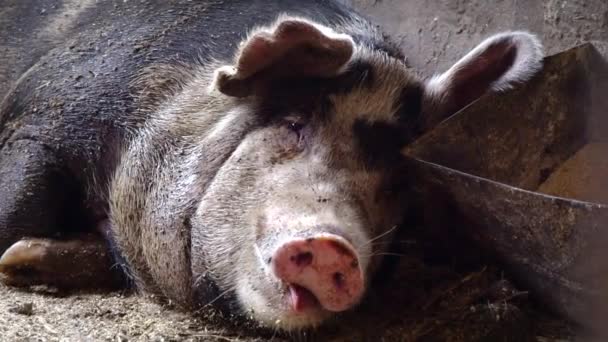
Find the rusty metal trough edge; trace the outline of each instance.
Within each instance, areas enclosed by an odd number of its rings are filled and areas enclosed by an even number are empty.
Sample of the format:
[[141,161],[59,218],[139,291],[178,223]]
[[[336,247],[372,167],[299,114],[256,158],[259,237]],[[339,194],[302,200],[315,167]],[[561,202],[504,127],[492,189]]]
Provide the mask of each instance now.
[[[601,290],[608,289],[608,261],[602,247],[608,246],[608,205],[546,195],[444,166],[434,160],[429,161],[413,153],[405,153],[415,173],[416,191],[424,205],[437,214],[445,213],[453,217],[452,221],[483,248],[496,256],[519,283],[531,291],[534,296],[553,310],[587,326],[593,316],[608,314],[608,296]],[[477,104],[478,100],[447,119],[438,126],[449,125],[461,114]],[[566,51],[570,53],[586,53],[594,48],[588,43]],[[412,144],[424,139],[426,135]],[[434,134],[432,130],[426,134]]]

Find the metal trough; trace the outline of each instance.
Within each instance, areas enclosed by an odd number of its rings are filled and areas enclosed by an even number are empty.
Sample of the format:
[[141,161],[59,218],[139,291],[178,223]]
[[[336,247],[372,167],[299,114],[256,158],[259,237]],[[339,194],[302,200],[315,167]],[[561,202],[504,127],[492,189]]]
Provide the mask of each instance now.
[[556,311],[584,324],[596,322],[599,316],[603,322],[608,312],[608,147],[608,65],[592,45],[586,44],[546,58],[542,72],[530,82],[505,94],[492,94],[485,96],[444,121],[404,149],[414,171],[416,189],[423,204],[432,215],[425,216],[428,225],[437,224],[435,217],[444,215],[455,229],[461,229],[483,249],[500,260],[515,279],[538,299]]

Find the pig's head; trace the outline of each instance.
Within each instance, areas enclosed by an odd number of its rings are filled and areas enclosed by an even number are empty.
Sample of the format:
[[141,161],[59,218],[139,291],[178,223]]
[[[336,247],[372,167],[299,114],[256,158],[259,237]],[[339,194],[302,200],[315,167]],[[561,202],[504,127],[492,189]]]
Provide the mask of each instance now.
[[198,208],[193,224],[206,227],[201,235],[193,234],[192,251],[207,249],[205,270],[219,280],[221,290],[234,290],[239,306],[256,321],[289,329],[317,325],[332,314],[353,308],[362,298],[403,211],[401,148],[426,129],[490,90],[502,90],[531,77],[539,68],[542,54],[539,42],[531,35],[519,32],[499,34],[485,41],[446,72],[425,82],[418,80],[400,60],[379,49],[358,43],[350,36],[302,19],[283,18],[272,26],[255,30],[241,45],[233,65],[216,69],[211,91],[233,98],[240,105],[221,120],[227,125],[245,112],[254,113],[259,123],[257,128],[247,133],[217,173]]
[[233,65],[215,68],[208,92],[207,106],[222,107],[213,123],[205,123],[204,140],[196,142],[216,157],[207,156],[206,165],[218,164],[197,201],[195,212],[189,220],[191,270],[195,291],[206,293],[209,279],[216,284],[221,297],[229,299],[247,315],[262,324],[288,330],[318,325],[333,314],[353,308],[360,302],[402,216],[405,197],[401,148],[437,122],[490,90],[501,90],[528,79],[539,69],[542,53],[538,40],[526,33],[516,32],[497,35],[483,42],[446,72],[425,82],[416,78],[398,57],[349,34],[351,25],[342,32],[299,18],[283,17],[271,26],[256,29],[241,43]]

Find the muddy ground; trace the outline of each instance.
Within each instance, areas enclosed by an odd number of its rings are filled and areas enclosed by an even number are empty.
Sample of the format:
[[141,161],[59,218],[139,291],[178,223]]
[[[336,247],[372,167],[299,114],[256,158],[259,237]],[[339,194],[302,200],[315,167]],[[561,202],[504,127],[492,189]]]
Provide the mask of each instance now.
[[[339,319],[333,324],[315,333],[283,336],[275,332],[251,329],[237,321],[219,318],[217,313],[203,312],[198,319],[158,304],[145,297],[124,293],[86,294],[63,294],[43,289],[30,292],[0,287],[0,335],[2,341],[24,340],[59,341],[193,340],[197,341],[282,340],[286,339],[352,341],[371,340],[404,341],[570,341],[580,334],[579,328],[553,316],[542,305],[531,300],[524,289],[518,289],[491,259],[476,253],[476,248],[462,241],[438,242],[436,236],[429,236],[421,230],[411,229],[400,236],[398,251],[385,273],[390,275],[379,279],[370,298],[363,304],[360,312]],[[550,54],[586,41],[594,42],[599,49],[606,52],[608,44],[608,4],[605,0],[481,1],[352,0],[353,5],[374,19],[390,33],[408,56],[408,62],[424,76],[445,69],[461,55],[489,34],[508,29],[527,29],[540,35]]]

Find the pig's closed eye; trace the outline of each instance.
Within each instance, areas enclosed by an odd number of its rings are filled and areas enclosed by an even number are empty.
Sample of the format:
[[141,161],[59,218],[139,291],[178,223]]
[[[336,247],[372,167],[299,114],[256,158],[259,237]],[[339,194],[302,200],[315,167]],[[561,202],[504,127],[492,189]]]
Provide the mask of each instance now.
[[305,125],[299,122],[288,122],[287,124],[289,129],[294,132],[300,135],[302,130],[304,126]]
[[303,131],[305,124],[301,122],[297,121],[288,121],[286,124],[290,132],[296,135],[297,142],[300,143],[302,139]]
[[278,140],[280,148],[284,151],[297,152],[301,152],[305,148],[306,132],[308,131],[306,122],[300,120],[300,118],[286,118],[280,125],[280,139]]

